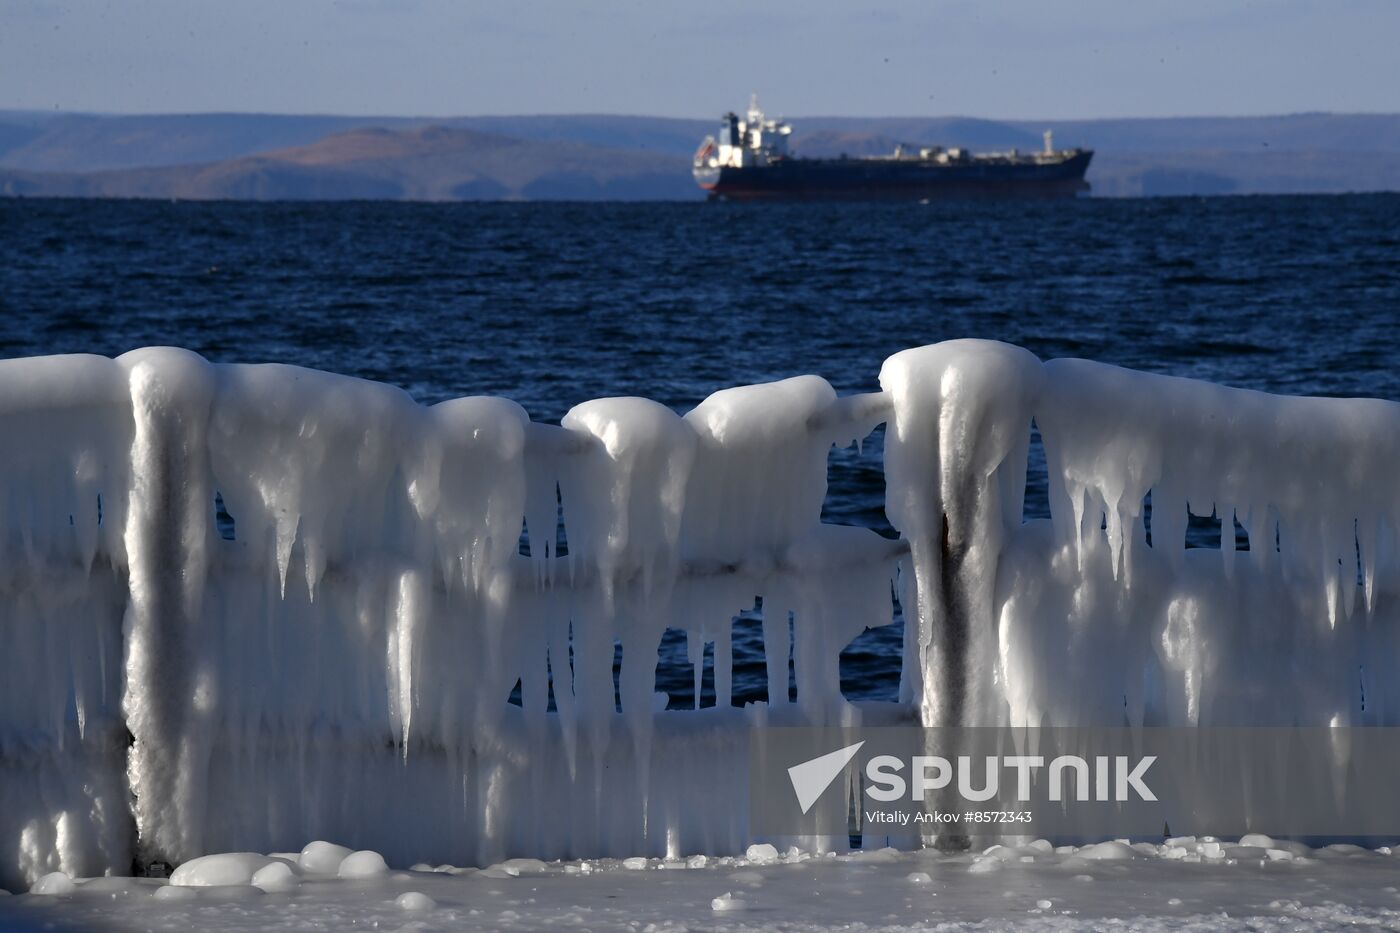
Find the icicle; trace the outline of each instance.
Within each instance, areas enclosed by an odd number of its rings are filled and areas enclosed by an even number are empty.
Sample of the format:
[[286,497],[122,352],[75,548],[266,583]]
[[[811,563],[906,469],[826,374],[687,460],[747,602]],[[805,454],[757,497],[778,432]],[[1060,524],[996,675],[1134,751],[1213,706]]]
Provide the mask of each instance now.
[[713,650],[714,654],[714,673],[716,700],[716,706],[722,709],[729,709],[732,698],[732,652],[731,648],[732,628],[732,618],[726,617],[723,621],[719,622],[714,632]]
[[577,716],[575,696],[576,692],[574,671],[570,658],[570,646],[572,641],[571,624],[566,602],[560,599],[550,599],[547,620],[547,637],[550,667],[558,719],[566,760],[571,781],[577,777]]
[[427,618],[428,595],[424,581],[418,572],[407,570],[399,574],[396,588],[390,608],[389,643],[387,647],[390,708],[396,724],[397,739],[404,762],[408,760],[413,714],[417,704],[414,673],[418,665],[419,644]]
[[788,604],[771,588],[763,594],[762,626],[767,678],[767,691],[769,706],[789,703],[789,657],[791,649],[789,611]]
[[1235,509],[1229,506],[1221,506],[1217,509],[1221,525],[1220,547],[1222,559],[1222,567],[1224,575],[1227,580],[1233,580],[1234,576],[1235,558],[1237,543],[1235,527]]
[[1375,582],[1377,566],[1377,553],[1380,541],[1380,517],[1373,511],[1367,511],[1358,518],[1357,538],[1360,551],[1363,579],[1364,603],[1368,616],[1374,612]]
[[[287,573],[301,515],[294,513],[289,513],[284,511],[275,517],[275,556],[280,587],[280,595],[285,599]],[[308,543],[307,572],[308,586],[315,578],[311,573],[310,545]]]
[[553,553],[558,530],[557,476],[552,461],[541,455],[533,454],[526,459],[527,501],[525,521],[529,537],[530,557],[537,586],[550,586],[553,582]]
[[687,658],[693,672],[693,710],[699,710],[702,705],[703,665],[705,642],[702,629],[697,626],[690,628],[687,632]]

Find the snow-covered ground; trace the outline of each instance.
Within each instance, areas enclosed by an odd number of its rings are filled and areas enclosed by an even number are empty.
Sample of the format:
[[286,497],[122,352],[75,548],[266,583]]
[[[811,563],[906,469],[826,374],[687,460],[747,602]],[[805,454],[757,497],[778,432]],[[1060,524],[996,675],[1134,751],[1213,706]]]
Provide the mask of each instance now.
[[1114,843],[1055,849],[1046,842],[960,854],[884,850],[815,856],[756,844],[745,857],[544,862],[521,858],[480,870],[418,865],[412,870],[389,870],[375,853],[355,853],[317,842],[302,852],[271,857],[243,854],[209,856],[181,866],[170,881],[112,877],[73,882],[58,874],[41,879],[33,893],[0,899],[0,929],[203,931],[284,930],[648,930],[1003,929],[1321,929],[1363,926],[1400,928],[1400,861],[1388,851],[1338,845],[1320,849],[1251,835],[1238,844],[1185,837],[1163,845]]

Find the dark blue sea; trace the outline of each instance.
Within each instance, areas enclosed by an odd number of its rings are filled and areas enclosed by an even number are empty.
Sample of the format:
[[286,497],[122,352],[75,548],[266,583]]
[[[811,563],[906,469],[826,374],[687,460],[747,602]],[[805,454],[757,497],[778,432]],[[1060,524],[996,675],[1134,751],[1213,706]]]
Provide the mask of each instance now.
[[[1043,357],[1074,356],[1274,392],[1400,398],[1400,194],[933,205],[210,203],[0,200],[0,357],[77,352],[113,355],[145,345],[180,345],[219,362],[289,362],[401,385],[425,404],[460,395],[499,394],[520,401],[536,420],[555,422],[575,403],[599,396],[644,395],[685,411],[716,389],[806,373],[820,373],[842,393],[873,391],[882,360],[900,349],[957,337],[995,338],[1023,345]],[[887,535],[878,434],[863,453],[833,451],[826,520],[869,526]],[[852,698],[893,698],[897,687],[899,626],[862,635],[842,656],[843,690]],[[741,619],[736,634],[735,700],[766,698],[756,622]],[[682,635],[666,639],[658,685],[681,707],[693,700]],[[1027,512],[1045,514],[1043,480],[1034,481]],[[1192,540],[1211,544],[1218,530],[1198,521]]]

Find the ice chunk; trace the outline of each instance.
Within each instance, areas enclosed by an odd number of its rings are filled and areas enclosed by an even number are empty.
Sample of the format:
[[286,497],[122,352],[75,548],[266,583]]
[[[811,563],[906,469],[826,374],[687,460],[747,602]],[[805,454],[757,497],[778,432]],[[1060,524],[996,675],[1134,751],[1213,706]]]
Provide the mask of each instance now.
[[515,554],[525,511],[526,481],[523,463],[528,416],[518,404],[502,398],[472,397],[443,402],[428,409],[423,453],[408,489],[417,516],[432,529],[436,554],[447,588],[459,585],[501,601],[509,591],[511,557]]
[[575,468],[560,478],[571,551],[594,564],[606,600],[610,600],[617,585],[635,574],[641,574],[644,591],[648,591],[657,573],[673,573],[690,468],[695,455],[696,437],[685,422],[663,405],[641,398],[598,399],[572,408],[561,423],[566,428],[594,439]]
[[211,886],[242,885],[253,883],[254,878],[269,866],[280,866],[290,874],[290,869],[284,863],[256,853],[223,853],[195,858],[180,865],[171,875],[170,884],[176,886],[206,887]]
[[252,875],[250,881],[252,885],[270,893],[294,890],[300,883],[298,876],[286,862],[278,860],[270,862]]
[[388,868],[383,857],[377,852],[370,850],[362,850],[349,854],[340,864],[338,870],[339,877],[343,879],[360,879],[378,877],[388,874]]
[[777,559],[782,550],[818,523],[827,487],[826,464],[834,436],[811,427],[836,401],[835,391],[818,376],[801,376],[776,382],[728,389],[714,393],[686,415],[685,420],[699,438],[693,473],[686,495],[683,550],[690,557],[728,562],[742,560],[758,573]]
[[62,872],[50,872],[39,879],[30,887],[30,893],[40,895],[60,895],[71,894],[76,890],[76,886],[69,876]]
[[542,860],[531,858],[513,858],[501,863],[501,868],[508,874],[514,877],[543,875],[547,872],[547,867]]
[[308,874],[331,875],[338,874],[341,864],[354,851],[346,847],[323,841],[315,841],[302,848],[298,864],[300,868]]
[[410,912],[425,912],[433,910],[437,905],[434,899],[422,893],[410,891],[400,895],[395,902],[400,909]]
[[748,906],[747,902],[741,898],[735,897],[732,892],[727,892],[711,900],[711,906],[712,910],[718,912],[739,911],[746,910]]
[[760,865],[776,863],[779,859],[779,855],[775,847],[768,843],[759,843],[748,846],[744,857],[751,863]]
[[1131,860],[1139,855],[1129,845],[1119,841],[1108,841],[1084,847],[1076,851],[1076,857],[1092,861],[1113,860]]

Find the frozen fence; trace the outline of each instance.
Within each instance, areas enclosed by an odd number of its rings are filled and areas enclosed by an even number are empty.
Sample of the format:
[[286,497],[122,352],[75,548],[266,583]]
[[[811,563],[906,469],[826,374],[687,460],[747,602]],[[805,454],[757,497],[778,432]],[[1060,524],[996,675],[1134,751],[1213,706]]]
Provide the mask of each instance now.
[[[175,349],[0,361],[0,885],[59,870],[83,876],[218,850],[275,850],[325,836],[411,862],[735,850],[748,842],[747,734],[763,722],[846,723],[914,716],[931,725],[1396,724],[1394,589],[1398,573],[1400,406],[1385,401],[1283,398],[1071,360],[1041,361],[1004,343],[956,341],[897,354],[884,364],[881,393],[842,398],[815,375],[717,392],[683,417],[647,399],[601,399],[575,406],[557,427],[535,424],[512,401],[468,397],[425,408],[390,386],[280,365],[217,365]],[[903,540],[820,522],[829,452],[886,422],[887,513]],[[853,707],[840,694],[838,652],[867,627],[891,622],[896,581],[908,605],[901,704]],[[717,707],[664,713],[654,703],[657,649],[666,628],[685,629],[693,662],[713,643]],[[730,641],[733,617],[761,597],[771,704],[730,708]],[[1022,522],[1032,421],[1044,440],[1053,522]],[[1184,549],[1187,511],[1224,518],[1221,551]],[[216,497],[235,521],[232,539],[219,534]],[[798,699],[787,703],[790,655]],[[1236,554],[1236,520],[1250,550]]]

